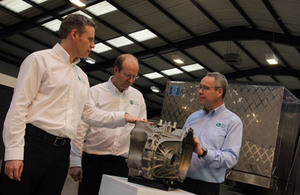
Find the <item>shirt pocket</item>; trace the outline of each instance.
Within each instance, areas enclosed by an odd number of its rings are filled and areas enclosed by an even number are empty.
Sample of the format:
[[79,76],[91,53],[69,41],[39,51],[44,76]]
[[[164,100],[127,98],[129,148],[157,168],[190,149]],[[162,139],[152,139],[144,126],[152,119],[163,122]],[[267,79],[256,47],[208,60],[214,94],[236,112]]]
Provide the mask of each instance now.
[[211,140],[211,144],[217,149],[221,149],[221,148],[223,145],[224,141],[226,137],[226,130],[225,128],[217,127],[212,130],[212,134],[213,140]]
[[135,117],[137,117],[139,112],[139,110],[137,106],[130,105],[129,107],[128,105],[126,112]]

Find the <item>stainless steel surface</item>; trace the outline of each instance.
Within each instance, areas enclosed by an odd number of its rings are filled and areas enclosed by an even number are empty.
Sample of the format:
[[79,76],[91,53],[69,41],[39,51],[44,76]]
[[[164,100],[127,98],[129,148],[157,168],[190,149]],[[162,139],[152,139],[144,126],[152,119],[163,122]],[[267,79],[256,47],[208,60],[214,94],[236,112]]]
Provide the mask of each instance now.
[[[295,184],[295,167],[299,161],[296,154],[297,144],[299,140],[300,108],[299,100],[296,98],[283,86],[271,83],[231,82],[224,101],[227,108],[237,114],[243,122],[244,127],[243,138],[243,142],[238,163],[227,176],[227,179],[268,188],[290,190]],[[161,118],[168,121],[177,121],[179,126],[183,126],[185,121],[190,114],[201,109],[198,98],[199,82],[168,82],[165,92],[165,96],[163,104]]]
[[193,130],[189,128],[184,130],[175,128],[170,124],[165,124],[151,125],[143,123],[137,123],[137,124],[131,133],[129,154],[128,156],[127,163],[129,170],[129,177],[138,177],[161,182],[167,185],[171,185],[176,182],[181,182],[185,179],[191,160],[193,148]]

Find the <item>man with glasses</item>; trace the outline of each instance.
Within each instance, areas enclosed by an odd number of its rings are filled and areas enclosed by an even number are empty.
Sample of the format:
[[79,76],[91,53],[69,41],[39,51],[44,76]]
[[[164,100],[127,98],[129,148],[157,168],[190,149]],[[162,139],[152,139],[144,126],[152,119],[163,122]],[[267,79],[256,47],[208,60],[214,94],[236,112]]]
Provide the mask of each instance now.
[[143,121],[121,111],[110,113],[102,110],[96,107],[90,97],[89,82],[87,76],[77,64],[80,62],[80,58],[87,58],[94,47],[95,28],[95,24],[91,19],[79,14],[71,14],[62,20],[60,27],[60,33],[61,41],[52,48],[34,52],[28,56],[26,58],[21,65],[11,104],[4,123],[3,138],[5,149],[4,161],[0,176],[0,194],[21,195],[41,194],[46,195],[60,195],[69,169],[70,143],[70,139],[76,138],[78,124],[81,119],[89,124],[100,127],[123,126],[128,122]]
[[190,167],[188,171],[186,180],[182,184],[181,188],[194,193],[204,195],[218,195],[220,190],[220,183],[224,182],[225,178],[226,170],[232,168],[237,163],[242,140],[243,126],[242,122],[238,116],[227,109],[226,108],[223,102],[226,92],[228,84],[225,76],[217,72],[213,72],[207,74],[201,81],[200,85],[199,96],[200,103],[204,108],[190,115],[187,120],[183,128],[184,129],[188,126],[194,129],[194,151]]
[[[78,130],[77,138],[73,140],[71,145],[70,174],[75,181],[80,181],[78,194],[87,195],[85,194],[94,195],[92,194],[98,195],[101,181],[103,173],[104,174],[128,177],[128,168],[126,163],[126,159],[129,149],[130,137],[130,133],[134,126],[134,124],[127,124],[123,127],[113,128],[98,128],[93,126],[89,126],[82,122]],[[127,54],[123,54],[118,57],[114,64],[114,74],[107,82],[91,87],[91,95],[97,107],[109,112],[114,111],[124,111],[135,117],[146,119],[146,105],[142,94],[136,89],[131,87],[138,77],[139,66],[138,61],[133,55]]]

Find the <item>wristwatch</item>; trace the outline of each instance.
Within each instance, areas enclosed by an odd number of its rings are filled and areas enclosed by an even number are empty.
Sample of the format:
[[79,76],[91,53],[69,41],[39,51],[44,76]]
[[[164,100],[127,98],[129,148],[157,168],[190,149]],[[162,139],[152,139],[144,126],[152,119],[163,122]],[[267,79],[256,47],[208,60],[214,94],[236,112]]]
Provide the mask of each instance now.
[[203,152],[202,155],[198,155],[198,159],[199,157],[200,159],[205,157],[207,154],[207,149],[206,148],[202,148]]

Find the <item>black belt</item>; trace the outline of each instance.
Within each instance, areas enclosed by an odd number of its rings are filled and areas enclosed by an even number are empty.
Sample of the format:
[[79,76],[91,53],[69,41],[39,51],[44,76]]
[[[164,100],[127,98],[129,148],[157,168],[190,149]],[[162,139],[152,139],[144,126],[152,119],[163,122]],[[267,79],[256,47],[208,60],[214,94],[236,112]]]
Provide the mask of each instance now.
[[83,152],[83,155],[89,158],[93,158],[102,159],[108,161],[126,162],[126,158],[121,156],[107,155],[103,155],[89,154],[85,152]]
[[52,135],[41,129],[31,124],[27,124],[26,127],[26,131],[36,136],[37,136],[48,143],[54,146],[59,147],[61,147],[70,144],[70,140],[69,138],[65,138],[53,135]]

